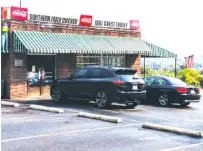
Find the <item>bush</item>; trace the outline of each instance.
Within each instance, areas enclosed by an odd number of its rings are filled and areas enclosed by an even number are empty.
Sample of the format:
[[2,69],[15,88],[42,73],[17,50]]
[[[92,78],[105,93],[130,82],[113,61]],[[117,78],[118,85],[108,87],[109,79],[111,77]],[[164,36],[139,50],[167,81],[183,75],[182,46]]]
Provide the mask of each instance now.
[[199,72],[193,69],[192,69],[187,68],[182,70],[178,73],[177,77],[182,80],[184,81],[189,85],[200,86],[200,78],[201,80],[200,74]]
[[203,88],[203,75],[199,75],[198,80],[201,87]]

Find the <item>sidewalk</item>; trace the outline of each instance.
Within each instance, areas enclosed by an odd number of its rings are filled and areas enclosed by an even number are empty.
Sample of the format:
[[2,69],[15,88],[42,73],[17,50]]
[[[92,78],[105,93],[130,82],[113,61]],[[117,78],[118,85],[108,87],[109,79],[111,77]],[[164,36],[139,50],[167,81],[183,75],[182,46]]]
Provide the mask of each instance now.
[[51,97],[48,97],[41,96],[37,97],[30,97],[24,98],[10,99],[0,99],[3,101],[13,102],[18,103],[25,104],[38,103],[42,104],[41,103],[51,102],[52,101]]

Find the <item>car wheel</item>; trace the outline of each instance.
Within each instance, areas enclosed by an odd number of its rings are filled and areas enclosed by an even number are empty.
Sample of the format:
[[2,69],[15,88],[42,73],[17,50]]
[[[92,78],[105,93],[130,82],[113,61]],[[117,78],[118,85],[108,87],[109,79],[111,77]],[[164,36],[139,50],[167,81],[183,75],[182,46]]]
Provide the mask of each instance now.
[[63,95],[59,88],[55,87],[54,87],[51,94],[52,100],[54,103],[61,103],[62,101]]
[[158,100],[158,104],[161,106],[168,106],[169,102],[169,98],[167,94],[160,94]]
[[101,90],[97,92],[95,98],[95,102],[97,106],[97,107],[101,108],[105,108],[109,106],[110,106],[111,103],[108,101],[108,98],[106,94],[103,90]]
[[191,102],[187,102],[185,103],[181,103],[181,107],[187,107],[190,103]]

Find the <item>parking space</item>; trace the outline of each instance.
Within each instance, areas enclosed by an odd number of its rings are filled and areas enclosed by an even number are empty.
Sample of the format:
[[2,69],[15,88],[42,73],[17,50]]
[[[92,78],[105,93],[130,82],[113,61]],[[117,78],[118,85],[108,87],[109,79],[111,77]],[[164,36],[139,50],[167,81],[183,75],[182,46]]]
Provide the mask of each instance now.
[[[142,123],[149,122],[174,126],[195,130],[203,131],[203,101],[197,104],[193,104],[186,108],[180,108],[175,106],[164,108],[153,106],[140,105],[134,109],[127,109],[124,105],[114,104],[111,108],[102,110],[95,107],[94,103],[84,104],[77,103],[69,104],[61,104],[57,105],[52,103],[51,101],[41,102],[39,101],[34,104],[43,105],[49,107],[54,107],[63,108],[65,112],[63,113],[56,113],[34,110],[28,108],[29,103],[17,108],[2,106],[2,134],[1,136],[2,150],[69,150],[73,151],[78,150],[113,150],[139,150],[143,151],[147,150],[151,151],[172,150],[201,150],[203,141],[203,138],[195,138],[177,134],[146,129],[142,128]],[[95,114],[106,115],[114,117],[118,117],[122,119],[122,123],[114,123],[92,119],[79,117],[77,116],[78,112],[86,112]]]

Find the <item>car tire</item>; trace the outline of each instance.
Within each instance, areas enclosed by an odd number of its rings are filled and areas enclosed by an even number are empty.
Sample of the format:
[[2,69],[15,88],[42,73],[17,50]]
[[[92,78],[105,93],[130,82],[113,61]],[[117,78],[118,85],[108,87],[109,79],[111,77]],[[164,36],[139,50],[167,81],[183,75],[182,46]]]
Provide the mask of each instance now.
[[53,103],[62,103],[64,98],[64,95],[58,87],[54,87],[52,90],[51,95]]
[[108,99],[107,93],[103,90],[100,90],[96,92],[95,98],[95,102],[97,106],[97,107],[103,109],[101,108],[106,108],[110,106],[111,104],[111,103]]
[[181,107],[187,107],[190,103],[191,102],[187,102],[185,103],[181,103]]
[[158,97],[158,102],[159,106],[165,107],[169,105],[169,98],[167,94],[160,94]]

